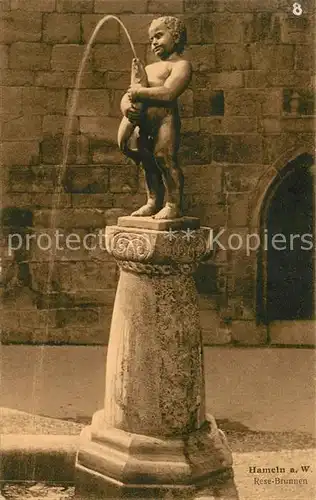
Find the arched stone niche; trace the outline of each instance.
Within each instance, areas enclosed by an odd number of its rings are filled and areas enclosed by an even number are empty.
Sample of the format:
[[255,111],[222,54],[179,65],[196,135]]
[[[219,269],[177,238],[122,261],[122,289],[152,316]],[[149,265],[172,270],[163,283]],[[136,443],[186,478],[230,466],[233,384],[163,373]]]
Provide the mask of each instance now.
[[250,212],[249,229],[253,232],[259,232],[262,243],[255,257],[256,292],[255,305],[257,327],[266,328],[266,342],[274,344],[292,344],[312,345],[315,341],[315,253],[314,245],[315,227],[315,171],[313,146],[294,149],[282,155],[260,180],[250,202]]

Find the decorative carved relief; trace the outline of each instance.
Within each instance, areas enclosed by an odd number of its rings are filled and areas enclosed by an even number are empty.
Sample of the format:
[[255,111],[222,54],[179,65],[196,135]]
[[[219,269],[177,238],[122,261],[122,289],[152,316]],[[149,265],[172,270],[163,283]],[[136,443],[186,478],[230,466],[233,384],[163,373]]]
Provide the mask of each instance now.
[[149,259],[153,253],[155,241],[148,234],[128,233],[120,232],[111,237],[106,243],[108,252],[112,254],[116,258],[120,260],[144,261]]
[[183,237],[174,239],[172,246],[172,257],[176,260],[182,262],[190,262],[193,260],[198,259],[206,253],[207,251],[205,236],[196,231],[192,231],[189,233],[187,232]]

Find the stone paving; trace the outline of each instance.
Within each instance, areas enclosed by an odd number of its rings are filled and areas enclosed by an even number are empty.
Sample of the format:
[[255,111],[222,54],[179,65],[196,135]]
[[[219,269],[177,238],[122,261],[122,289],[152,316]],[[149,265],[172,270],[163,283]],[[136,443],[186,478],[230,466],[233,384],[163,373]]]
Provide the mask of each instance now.
[[[313,500],[316,496],[314,486],[316,482],[312,470],[302,471],[301,466],[312,466],[315,461],[313,452],[316,447],[312,435],[315,428],[314,409],[315,396],[310,383],[314,373],[313,352],[300,350],[290,351],[275,350],[265,351],[256,349],[231,351],[227,349],[206,349],[206,373],[208,410],[217,409],[217,423],[225,432],[233,452],[235,480],[240,500]],[[0,434],[35,434],[78,435],[83,425],[90,424],[92,412],[103,404],[104,388],[104,348],[53,348],[46,353],[45,376],[40,390],[35,393],[38,413],[59,417],[64,420],[28,414],[32,381],[32,367],[35,361],[34,353],[35,349],[7,346],[2,352],[2,371],[0,421]],[[66,500],[74,498],[74,488],[68,485],[50,485],[32,482],[15,484],[6,482],[2,487],[2,500],[26,500],[33,499]],[[307,479],[308,484],[255,484],[255,479],[269,479],[271,475],[249,473],[250,466],[265,467],[284,467],[287,473],[279,475],[281,479]],[[294,477],[290,471],[291,467],[298,470]],[[19,406],[21,411],[10,409]]]
[[44,500],[67,500],[74,497],[74,486],[66,486],[50,485],[43,483],[31,483],[21,483],[17,484],[13,483],[6,483],[3,488],[2,495],[0,493],[0,500],[26,500],[31,499]]
[[[311,349],[287,349],[275,348],[267,349],[249,348],[205,347],[204,351],[205,361],[206,411],[212,414],[217,420],[222,419],[237,422],[251,430],[272,432],[279,431],[315,433],[315,390],[313,382],[315,373],[315,352]],[[10,408],[34,414],[76,421],[89,424],[94,411],[103,408],[106,358],[106,348],[102,346],[46,346],[43,350],[41,346],[13,345],[1,346],[1,378],[0,407]],[[26,424],[13,426],[12,433],[21,433]],[[37,370],[41,359],[42,370]],[[41,421],[42,428],[47,426]]]

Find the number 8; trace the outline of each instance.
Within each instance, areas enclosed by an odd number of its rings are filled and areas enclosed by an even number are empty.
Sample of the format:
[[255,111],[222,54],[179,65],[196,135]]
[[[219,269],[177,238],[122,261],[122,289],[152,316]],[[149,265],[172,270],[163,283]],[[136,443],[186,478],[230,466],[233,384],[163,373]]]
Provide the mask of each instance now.
[[293,9],[292,11],[294,15],[298,16],[302,15],[303,11],[301,6],[300,3],[295,2],[293,5]]

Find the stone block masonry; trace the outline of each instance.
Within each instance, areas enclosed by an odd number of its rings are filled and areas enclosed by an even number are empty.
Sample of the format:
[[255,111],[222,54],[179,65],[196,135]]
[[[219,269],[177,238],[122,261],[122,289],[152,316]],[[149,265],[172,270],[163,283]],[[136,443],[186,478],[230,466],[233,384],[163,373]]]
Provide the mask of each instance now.
[[41,40],[42,32],[42,20],[43,16],[41,12],[30,12],[26,15],[24,11],[18,10],[16,11],[6,12],[2,13],[1,20],[1,24],[0,39],[1,43],[5,43],[10,44],[16,42],[38,42]]
[[38,70],[46,70],[50,69],[51,53],[51,45],[44,43],[22,42],[17,42],[10,45],[9,67],[12,69],[26,69],[35,71]]
[[[226,237],[235,232],[246,235],[264,185],[298,152],[313,142],[315,71],[313,40],[315,28],[315,9],[312,1],[303,3],[306,10],[301,17],[293,15],[289,2],[278,0],[7,0],[1,2],[0,41],[1,114],[0,119],[3,166],[1,171],[3,239],[10,233],[19,233],[23,240],[20,248],[8,255],[6,243],[2,247],[3,276],[2,303],[5,320],[2,330],[2,342],[107,343],[118,273],[114,263],[101,248],[67,248],[59,251],[53,275],[53,296],[47,297],[46,286],[48,251],[39,248],[35,238],[50,231],[52,205],[57,200],[54,191],[61,170],[63,130],[77,72],[85,47],[96,24],[106,14],[118,15],[130,31],[138,56],[147,63],[153,61],[148,45],[147,28],[153,18],[165,14],[180,16],[187,25],[189,44],[184,55],[192,61],[194,72],[190,87],[180,99],[182,126],[180,161],[185,173],[185,190],[184,203],[187,214],[200,217],[202,225],[227,231]],[[142,172],[120,154],[116,144],[116,134],[120,120],[119,101],[129,84],[132,54],[122,29],[112,19],[99,32],[86,66],[74,119],[67,170],[62,178],[62,189],[56,220],[57,226],[66,236],[76,233],[81,242],[86,235],[91,246],[95,234],[139,206],[144,198]],[[264,325],[256,325],[256,256],[243,257],[218,249],[213,259],[203,262],[203,270],[195,276],[200,295],[204,341],[210,344],[266,344],[268,335]],[[25,246],[27,233],[35,236],[29,250]],[[299,101],[297,112],[293,114],[293,98]],[[47,317],[51,323],[48,338],[45,332]],[[74,247],[76,236],[71,236]]]
[[49,13],[43,15],[43,41],[46,42],[55,44],[58,43],[80,43],[81,39],[81,19],[80,14],[74,13],[76,14],[71,13],[67,14],[61,13]]

